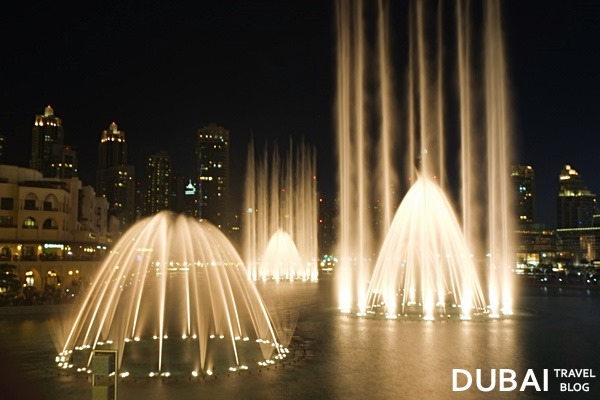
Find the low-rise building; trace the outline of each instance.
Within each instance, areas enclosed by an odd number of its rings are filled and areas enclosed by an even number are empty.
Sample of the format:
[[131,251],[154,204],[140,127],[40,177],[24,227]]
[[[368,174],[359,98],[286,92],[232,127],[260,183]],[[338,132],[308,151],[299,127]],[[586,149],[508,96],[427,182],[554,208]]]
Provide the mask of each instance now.
[[96,196],[94,189],[89,186],[83,186],[79,178],[60,179],[43,177],[41,171],[9,165],[0,165],[0,261],[16,265],[18,274],[25,286],[31,286],[41,291],[53,287],[65,286],[76,279],[91,279],[94,270],[109,250],[117,232],[109,231],[108,203],[105,198]]

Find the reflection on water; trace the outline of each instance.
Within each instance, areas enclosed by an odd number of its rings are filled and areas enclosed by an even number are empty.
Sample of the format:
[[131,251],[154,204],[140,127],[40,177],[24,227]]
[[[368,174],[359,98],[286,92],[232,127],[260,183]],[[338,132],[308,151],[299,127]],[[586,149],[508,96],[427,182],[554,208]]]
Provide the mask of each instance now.
[[[119,385],[120,398],[175,398],[180,399],[217,398],[266,399],[450,399],[575,398],[586,398],[586,394],[578,393],[569,397],[559,392],[557,379],[550,379],[550,393],[537,393],[530,388],[523,393],[494,391],[486,394],[472,389],[465,392],[452,393],[452,368],[463,368],[475,374],[475,368],[483,369],[484,385],[489,383],[490,369],[508,368],[516,371],[521,381],[527,369],[592,368],[596,376],[600,376],[600,355],[598,333],[600,329],[600,291],[563,289],[561,294],[555,289],[532,288],[521,294],[521,311],[515,318],[485,322],[415,322],[363,319],[340,315],[336,312],[331,280],[323,279],[317,283],[299,282],[267,282],[257,284],[269,308],[276,317],[297,318],[296,333],[303,337],[307,346],[306,357],[294,364],[258,373],[224,376],[217,379],[197,382],[167,382],[144,380]],[[17,387],[22,394],[34,387],[48,396],[35,396],[41,399],[91,399],[90,383],[82,377],[59,375],[53,363],[54,348],[47,325],[48,314],[27,316],[3,316],[0,320],[1,351],[5,354],[1,386]],[[600,384],[592,378],[587,398],[598,398]],[[4,374],[14,371],[9,381]]]

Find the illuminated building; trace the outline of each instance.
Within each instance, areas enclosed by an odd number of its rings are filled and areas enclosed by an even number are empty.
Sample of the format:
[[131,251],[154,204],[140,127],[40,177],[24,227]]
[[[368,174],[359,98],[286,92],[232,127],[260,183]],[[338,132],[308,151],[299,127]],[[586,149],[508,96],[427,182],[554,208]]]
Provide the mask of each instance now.
[[0,163],[4,163],[5,161],[6,150],[5,137],[4,135],[0,135]]
[[2,164],[0,170],[0,262],[9,262],[17,266],[17,272],[22,282],[41,291],[49,287],[68,289],[71,281],[81,277],[86,279],[90,278],[97,268],[100,261],[107,252],[112,242],[112,238],[106,223],[108,204],[105,198],[96,196],[94,189],[90,186],[83,186],[78,178],[61,179],[44,178],[38,170]]
[[557,222],[557,250],[564,254],[568,254],[573,264],[579,264],[585,261],[591,261],[600,257],[600,227],[594,225],[595,216],[599,213],[596,201],[596,195],[588,189],[580,175],[569,165],[565,165],[559,176],[559,190],[557,204],[558,217]]
[[533,168],[530,166],[520,166],[512,166],[511,177],[516,197],[515,205],[516,207],[517,226],[525,224],[530,224],[534,222],[534,210],[535,188],[535,176]]
[[171,161],[169,155],[163,151],[148,156],[146,163],[145,201],[145,211],[146,215],[151,215],[163,210],[170,209],[170,198],[171,192],[170,188],[171,178]]
[[109,128],[103,131],[98,149],[97,190],[98,194],[107,198],[109,205],[109,214],[117,218],[120,230],[126,229],[135,219],[135,210],[134,206],[135,192],[135,170],[133,166],[127,164],[127,144],[125,138],[125,132],[118,129],[118,125],[114,122],[110,124]]
[[199,217],[210,221],[225,232],[229,233],[230,225],[229,182],[230,165],[229,152],[229,131],[221,126],[210,124],[198,130],[197,135],[196,156],[199,209]]
[[32,132],[32,143],[30,163],[30,168],[40,171],[44,177],[54,177],[63,179],[77,177],[77,171],[78,167],[77,154],[74,148],[64,144],[64,131],[61,118],[54,115],[54,111],[51,106],[47,106],[44,111],[44,115],[36,115]]
[[172,176],[171,195],[171,209],[178,213],[184,213],[192,217],[198,218],[199,214],[199,198],[196,184],[195,184],[193,179],[183,176]]
[[593,215],[598,214],[597,209],[596,196],[588,189],[580,175],[569,165],[565,165],[562,170],[559,177],[559,189],[557,205],[558,216],[557,223],[558,229],[585,228],[593,226]]

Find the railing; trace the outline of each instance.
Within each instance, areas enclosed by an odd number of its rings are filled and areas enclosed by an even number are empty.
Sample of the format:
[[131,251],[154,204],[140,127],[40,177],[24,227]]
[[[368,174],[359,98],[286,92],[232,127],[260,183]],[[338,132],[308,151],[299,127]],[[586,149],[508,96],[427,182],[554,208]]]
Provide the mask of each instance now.
[[[93,255],[69,256],[47,255],[41,254],[43,255],[37,255],[21,256],[13,255],[11,260],[16,262],[21,261],[36,261],[45,262],[68,261],[100,261],[104,259],[107,255]],[[0,261],[5,260],[6,262],[9,258],[4,259],[0,257]]]

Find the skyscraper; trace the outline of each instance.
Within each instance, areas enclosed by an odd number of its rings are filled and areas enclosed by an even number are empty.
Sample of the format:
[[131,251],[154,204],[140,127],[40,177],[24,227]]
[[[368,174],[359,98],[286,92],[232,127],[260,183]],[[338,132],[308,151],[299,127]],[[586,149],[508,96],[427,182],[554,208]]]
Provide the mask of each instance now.
[[514,189],[516,196],[515,207],[516,205],[516,224],[519,225],[530,224],[534,222],[534,209],[535,187],[535,176],[533,168],[529,166],[520,165],[512,167],[511,176]]
[[125,132],[118,129],[117,123],[113,122],[108,129],[102,132],[98,151],[97,188],[98,194],[107,198],[109,202],[109,214],[116,217],[119,221],[121,230],[127,227],[134,221],[135,211],[134,205],[135,191],[135,170],[133,166],[127,164],[127,144],[125,138]]
[[229,201],[229,172],[230,167],[229,150],[229,131],[223,127],[215,124],[210,124],[198,130],[196,150],[197,179],[199,191],[199,217],[210,221],[225,232],[229,230],[231,213]]
[[5,137],[4,135],[0,135],[0,163],[4,163],[6,158],[6,150]]
[[585,263],[598,258],[600,254],[600,227],[594,225],[594,217],[598,212],[595,194],[588,189],[579,173],[569,165],[565,165],[559,176],[559,189],[557,205],[557,250],[571,259],[573,264]]
[[197,219],[199,215],[199,198],[196,187],[195,180],[187,176],[173,176],[171,186],[171,203],[170,205],[172,210],[178,213],[184,213]]
[[565,165],[562,170],[559,176],[559,189],[557,205],[557,225],[558,229],[573,228],[585,228],[593,226],[594,215],[598,213],[598,209],[596,201],[596,195],[588,189],[580,175],[569,165]]
[[171,161],[168,153],[162,151],[148,156],[146,162],[145,200],[146,203],[145,210],[146,215],[151,215],[163,210],[170,209],[170,200],[171,192],[170,188],[171,178]]
[[78,164],[76,151],[73,147],[64,144],[64,131],[61,118],[54,115],[54,111],[51,106],[47,106],[44,111],[44,115],[36,115],[34,125],[32,131],[32,146],[30,162],[30,168],[40,171],[44,177],[52,177],[64,179],[77,177]]

